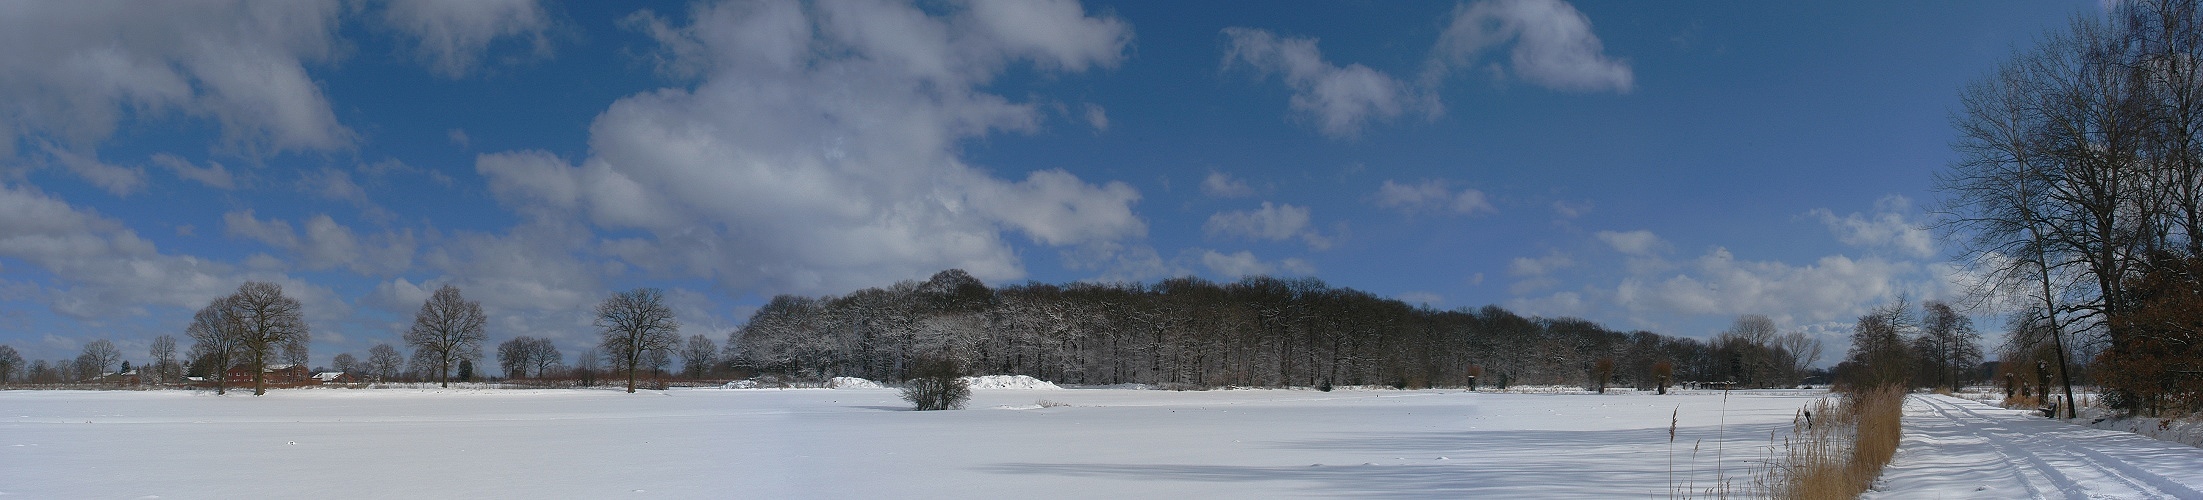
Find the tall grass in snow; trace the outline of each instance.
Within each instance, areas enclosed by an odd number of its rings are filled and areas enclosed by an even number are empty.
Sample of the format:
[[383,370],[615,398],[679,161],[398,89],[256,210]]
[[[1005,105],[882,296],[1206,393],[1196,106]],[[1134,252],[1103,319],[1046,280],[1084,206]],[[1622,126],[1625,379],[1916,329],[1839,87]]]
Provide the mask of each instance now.
[[1804,409],[1794,419],[1793,432],[1773,451],[1769,466],[1756,475],[1770,497],[1788,499],[1853,499],[1868,489],[1893,457],[1900,441],[1902,408],[1905,392],[1902,387],[1890,386],[1876,389],[1845,392],[1840,400],[1823,399]]

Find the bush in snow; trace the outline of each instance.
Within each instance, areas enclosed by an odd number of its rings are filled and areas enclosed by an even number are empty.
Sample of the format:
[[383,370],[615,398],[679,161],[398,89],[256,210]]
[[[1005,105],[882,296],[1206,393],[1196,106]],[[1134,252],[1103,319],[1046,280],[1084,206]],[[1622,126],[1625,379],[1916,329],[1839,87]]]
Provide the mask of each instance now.
[[914,404],[916,411],[962,409],[972,393],[967,382],[962,378],[964,370],[961,361],[950,358],[929,358],[918,358],[910,372],[912,378],[906,381],[901,394],[903,399]]

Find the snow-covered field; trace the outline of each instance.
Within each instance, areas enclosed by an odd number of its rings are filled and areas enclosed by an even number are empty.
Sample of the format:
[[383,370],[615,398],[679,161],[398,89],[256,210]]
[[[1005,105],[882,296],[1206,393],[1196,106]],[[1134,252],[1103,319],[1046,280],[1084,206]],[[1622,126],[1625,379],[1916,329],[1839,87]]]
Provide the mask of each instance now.
[[[1266,498],[1293,497],[1418,498],[1664,498],[1671,485],[1712,486],[1717,470],[1744,484],[1773,432],[1788,429],[1794,411],[1821,394],[1805,391],[1702,392],[1673,395],[1470,394],[1457,391],[1369,391],[1243,390],[1195,392],[1100,389],[978,391],[967,411],[912,412],[893,389],[679,390],[633,394],[600,390],[313,389],[276,391],[262,397],[171,391],[0,391],[0,495],[9,498],[1130,498]],[[1671,412],[1680,420],[1674,444],[1668,438]]]
[[1905,402],[1904,436],[1897,454],[1870,498],[1983,498],[2154,498],[2203,499],[2203,449],[2153,439],[2131,433],[2098,429],[2031,416],[2027,411],[2002,409],[1965,399],[1916,393]]

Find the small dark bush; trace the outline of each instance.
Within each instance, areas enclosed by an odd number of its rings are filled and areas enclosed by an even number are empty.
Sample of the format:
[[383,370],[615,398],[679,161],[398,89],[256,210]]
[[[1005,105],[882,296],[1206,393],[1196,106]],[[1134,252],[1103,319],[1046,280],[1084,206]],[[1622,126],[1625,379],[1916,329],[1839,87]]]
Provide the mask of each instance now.
[[911,378],[906,381],[901,394],[903,399],[914,404],[916,411],[962,409],[971,395],[971,390],[963,379],[964,369],[960,361],[948,358],[921,358],[914,363],[910,372]]

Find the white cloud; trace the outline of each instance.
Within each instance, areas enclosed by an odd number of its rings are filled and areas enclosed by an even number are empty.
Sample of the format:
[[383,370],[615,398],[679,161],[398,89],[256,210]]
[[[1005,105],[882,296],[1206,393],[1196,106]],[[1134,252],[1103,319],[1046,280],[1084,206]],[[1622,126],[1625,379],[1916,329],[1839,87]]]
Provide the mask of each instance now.
[[1231,40],[1222,64],[1226,70],[1243,63],[1263,76],[1277,73],[1294,92],[1290,99],[1290,108],[1315,124],[1324,135],[1341,139],[1355,139],[1371,121],[1390,121],[1406,113],[1420,112],[1435,116],[1443,111],[1435,98],[1384,73],[1359,64],[1340,67],[1325,61],[1313,38],[1281,38],[1265,30],[1231,26],[1222,32]]
[[146,176],[142,169],[121,167],[105,163],[88,153],[80,154],[54,146],[50,143],[41,143],[41,148],[57,162],[72,173],[97,186],[117,196],[127,196],[143,189],[146,182]]
[[184,159],[167,153],[159,153],[150,157],[153,163],[170,171],[180,178],[197,182],[213,188],[225,190],[234,190],[237,186],[236,180],[228,170],[220,163],[209,161],[206,167],[199,167]]
[[447,131],[447,139],[453,144],[462,148],[466,148],[471,146],[471,139],[467,133],[461,128],[452,128]]
[[1216,171],[1211,171],[1201,184],[1201,191],[1208,196],[1218,198],[1238,198],[1251,196],[1255,194],[1255,190],[1243,180],[1235,178],[1228,174]]
[[1211,250],[1204,250],[1200,257],[1202,265],[1219,275],[1234,277],[1261,275],[1275,275],[1281,272],[1294,275],[1304,275],[1315,274],[1315,268],[1302,259],[1288,258],[1274,263],[1261,260],[1248,251],[1242,251],[1226,254]]
[[1452,71],[1477,65],[1485,51],[1513,42],[1506,65],[1494,63],[1484,67],[1502,73],[1511,71],[1513,76],[1540,86],[1564,91],[1604,91],[1629,92],[1633,86],[1633,72],[1627,63],[1607,56],[1587,17],[1568,3],[1558,0],[1485,0],[1457,6],[1450,22],[1433,49],[1429,67],[1424,76],[1426,85],[1434,85]]
[[1450,213],[1464,215],[1497,212],[1484,193],[1475,189],[1465,188],[1458,192],[1452,191],[1447,180],[1427,179],[1415,184],[1401,184],[1389,179],[1383,182],[1375,196],[1375,202],[1379,207],[1395,209],[1407,214],[1428,213]]
[[1087,123],[1098,132],[1107,131],[1110,125],[1110,121],[1106,111],[1102,106],[1091,103],[1087,103],[1083,105],[1083,116]]
[[1554,201],[1552,206],[1556,214],[1564,218],[1571,219],[1578,218],[1589,213],[1595,208],[1595,204],[1588,200],[1577,202],[1565,200]]
[[981,91],[1011,64],[1028,64],[1057,72],[1118,65],[1132,34],[1120,19],[1085,16],[1076,4],[1065,2],[979,2],[935,14],[901,3],[739,3],[694,5],[684,25],[645,11],[628,22],[660,42],[659,67],[675,76],[695,79],[693,86],[631,95],[616,102],[591,125],[590,157],[574,163],[545,153],[521,151],[481,155],[476,165],[501,203],[533,218],[579,218],[604,229],[635,230],[641,235],[603,242],[595,249],[652,272],[704,277],[730,288],[801,292],[838,291],[914,278],[955,266],[991,282],[1023,277],[1023,268],[1005,233],[1017,232],[1037,244],[1068,247],[1143,237],[1147,227],[1130,208],[1140,195],[1123,183],[1091,184],[1057,169],[1028,172],[1020,182],[1001,179],[961,161],[958,143],[1002,131],[1037,130],[1040,107]]
[[1839,217],[1825,207],[1807,212],[1817,218],[1844,244],[1868,249],[1891,248],[1913,257],[1926,258],[1935,256],[1938,252],[1933,237],[1923,224],[1908,220],[1907,216],[1911,211],[1911,201],[1905,197],[1892,195],[1877,201],[1874,215],[1854,213]]
[[1204,231],[1212,237],[1236,237],[1262,241],[1281,241],[1297,237],[1312,248],[1319,250],[1327,249],[1331,244],[1330,238],[1323,236],[1310,227],[1311,218],[1309,209],[1288,204],[1274,204],[1264,201],[1258,210],[1221,212],[1212,215],[1204,225]]
[[225,232],[231,236],[252,239],[292,253],[306,268],[315,270],[343,267],[360,274],[373,275],[397,273],[409,269],[412,265],[416,242],[410,231],[381,233],[363,242],[361,237],[326,214],[318,214],[306,220],[302,237],[289,222],[277,219],[259,220],[250,209],[224,214]]
[[305,172],[299,182],[299,188],[308,193],[324,199],[346,202],[359,209],[364,217],[374,221],[388,222],[396,217],[394,213],[374,202],[363,187],[356,183],[349,172],[332,168],[323,168],[316,171]]
[[1648,230],[1636,230],[1627,232],[1605,231],[1598,231],[1593,235],[1598,239],[1623,254],[1633,256],[1650,256],[1666,248],[1667,244]]
[[38,293],[54,312],[81,320],[147,314],[147,306],[197,307],[235,285],[231,266],[187,256],[166,255],[116,221],[83,211],[28,187],[0,186],[0,256],[15,259],[53,274],[53,283]]
[[1870,257],[1858,259],[1840,255],[1826,256],[1811,264],[1795,266],[1777,261],[1740,261],[1725,249],[1717,248],[1685,265],[1680,273],[1664,276],[1631,277],[1622,281],[1614,290],[1614,302],[1632,311],[1708,315],[1767,314],[1784,323],[1834,321],[1858,314],[1867,307],[1903,292],[1920,292],[1923,285],[1906,281],[1934,278],[1920,275],[1922,269],[1916,264]]
[[0,2],[0,59],[0,143],[0,156],[12,155],[19,138],[45,137],[82,156],[112,135],[123,118],[178,113],[219,123],[225,143],[253,152],[337,149],[351,145],[352,133],[337,122],[320,88],[308,77],[304,65],[330,60],[336,52],[335,23],[344,6],[335,0],[275,2],[223,1],[195,3]]
[[536,0],[478,0],[456,1],[426,0],[392,0],[383,11],[384,22],[411,38],[416,55],[437,75],[452,78],[461,78],[478,65],[478,61],[497,39],[509,37],[523,38],[536,56],[548,56],[551,45],[546,33],[552,25],[549,15]]
[[1578,264],[1569,256],[1555,252],[1536,258],[1519,257],[1512,260],[1509,266],[1509,274],[1522,278],[1509,287],[1510,294],[1521,295],[1552,288],[1560,283],[1559,279],[1552,275],[1558,271],[1574,267]]

